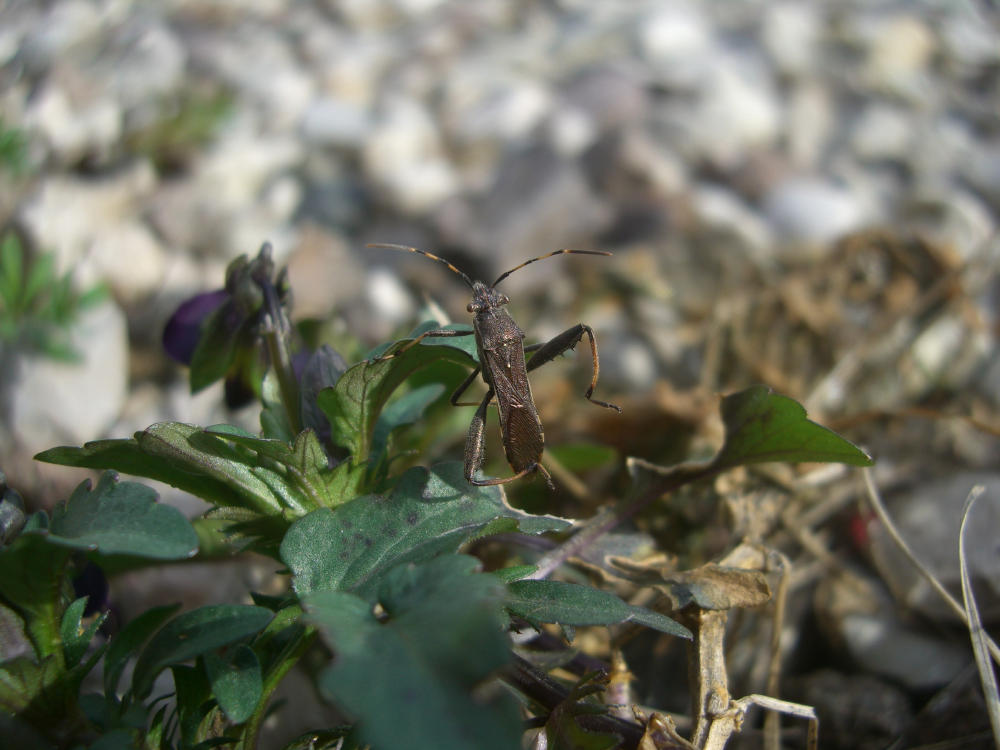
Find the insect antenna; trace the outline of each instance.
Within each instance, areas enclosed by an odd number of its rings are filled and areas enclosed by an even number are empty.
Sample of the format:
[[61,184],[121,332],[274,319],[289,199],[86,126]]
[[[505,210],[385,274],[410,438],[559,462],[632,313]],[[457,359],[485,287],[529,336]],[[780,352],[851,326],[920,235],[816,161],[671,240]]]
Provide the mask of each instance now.
[[491,286],[491,288],[495,288],[498,284],[514,272],[532,263],[551,257],[562,254],[580,254],[606,256],[611,256],[612,253],[605,251],[575,250],[574,249],[561,249],[530,259],[501,274]]
[[377,248],[392,249],[414,253],[427,257],[444,265],[461,277],[470,288],[474,287],[473,282],[468,275],[445,259],[426,251],[403,245],[387,243],[371,243],[366,246],[372,248]]

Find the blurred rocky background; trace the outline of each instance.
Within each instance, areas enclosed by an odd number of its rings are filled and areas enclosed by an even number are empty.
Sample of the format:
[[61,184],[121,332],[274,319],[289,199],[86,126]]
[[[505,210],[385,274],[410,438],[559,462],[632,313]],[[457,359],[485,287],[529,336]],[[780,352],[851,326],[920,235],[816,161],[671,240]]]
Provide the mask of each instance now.
[[[439,252],[476,277],[488,279],[530,257],[561,247],[611,250],[614,258],[554,258],[505,281],[518,322],[537,341],[581,320],[596,328],[601,351],[601,397],[626,406],[618,420],[581,402],[586,356],[533,380],[550,443],[583,435],[628,454],[666,462],[673,431],[707,422],[718,394],[762,381],[806,404],[812,417],[865,445],[878,458],[876,477],[904,525],[946,583],[956,581],[958,513],[972,483],[988,485],[976,572],[988,609],[997,610],[1000,399],[998,218],[1000,214],[1000,12],[986,0],[671,1],[247,0],[0,0],[0,225],[33,255],[49,253],[79,291],[105,289],[67,325],[72,362],[0,343],[0,462],[9,482],[40,502],[54,502],[81,473],[33,464],[30,455],[51,445],[127,435],[159,420],[250,422],[255,415],[228,414],[217,389],[190,396],[184,371],[168,361],[159,345],[163,324],[182,299],[220,285],[227,262],[268,240],[290,272],[297,319],[322,321],[323,335],[353,361],[369,346],[408,329],[430,301],[463,322],[467,288],[442,267],[402,253],[364,248],[367,242],[398,242]],[[901,737],[931,695],[965,676],[969,643],[864,512],[858,478],[838,475],[818,480],[814,494],[833,505],[811,516],[809,533],[831,559],[805,549],[800,594],[826,584],[802,631],[862,668],[820,674],[799,691],[812,702],[864,687],[885,704],[871,736]],[[848,566],[864,591],[829,573]],[[806,668],[827,666],[822,659],[800,654]]]

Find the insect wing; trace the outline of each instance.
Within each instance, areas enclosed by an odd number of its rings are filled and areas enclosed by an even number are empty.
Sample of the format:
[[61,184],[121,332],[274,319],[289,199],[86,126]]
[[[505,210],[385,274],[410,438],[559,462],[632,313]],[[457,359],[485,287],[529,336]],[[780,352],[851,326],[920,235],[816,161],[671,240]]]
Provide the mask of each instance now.
[[497,399],[499,417],[505,451],[508,462],[516,471],[521,471],[540,459],[544,446],[542,427],[535,408],[525,370],[522,343],[518,340],[505,343],[495,349],[484,350],[492,377]]

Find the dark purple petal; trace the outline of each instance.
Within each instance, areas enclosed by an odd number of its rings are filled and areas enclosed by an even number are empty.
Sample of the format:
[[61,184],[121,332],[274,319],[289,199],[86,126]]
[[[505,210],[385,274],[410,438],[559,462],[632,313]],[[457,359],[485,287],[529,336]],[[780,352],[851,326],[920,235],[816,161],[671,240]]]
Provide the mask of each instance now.
[[73,580],[74,595],[78,598],[85,596],[89,597],[84,613],[85,616],[105,610],[108,606],[109,596],[109,585],[102,569],[95,563],[88,561],[83,569]]
[[228,294],[223,288],[215,291],[198,294],[182,303],[167,323],[163,335],[163,346],[169,356],[182,364],[190,364],[195,349],[199,340],[202,321],[226,301]]

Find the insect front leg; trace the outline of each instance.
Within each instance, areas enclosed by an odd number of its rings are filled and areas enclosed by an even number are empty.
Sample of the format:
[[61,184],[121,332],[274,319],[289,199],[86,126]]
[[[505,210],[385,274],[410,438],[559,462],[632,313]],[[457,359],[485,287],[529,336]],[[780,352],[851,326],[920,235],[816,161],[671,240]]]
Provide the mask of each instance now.
[[464,406],[475,405],[475,402],[459,402],[458,400],[473,382],[481,370],[481,366],[477,366],[456,389],[452,394],[450,398],[450,403],[454,406]]
[[459,331],[448,329],[437,329],[425,332],[421,334],[392,354],[381,356],[373,359],[372,362],[377,362],[394,358],[402,354],[420,343],[424,338],[431,337],[456,337],[474,335],[474,331]]
[[599,377],[599,360],[596,343],[596,339],[592,328],[584,324],[577,325],[559,334],[544,344],[529,347],[525,350],[534,349],[534,353],[528,361],[526,367],[529,372],[551,361],[556,357],[573,348],[580,342],[584,334],[588,335],[592,357],[593,366],[591,383],[585,394],[585,398],[595,404],[621,412],[621,408],[613,404],[592,398]]

